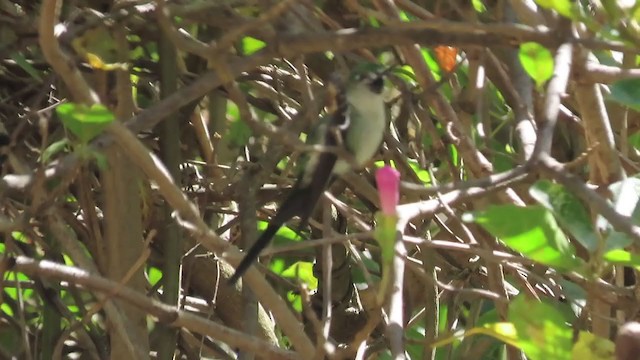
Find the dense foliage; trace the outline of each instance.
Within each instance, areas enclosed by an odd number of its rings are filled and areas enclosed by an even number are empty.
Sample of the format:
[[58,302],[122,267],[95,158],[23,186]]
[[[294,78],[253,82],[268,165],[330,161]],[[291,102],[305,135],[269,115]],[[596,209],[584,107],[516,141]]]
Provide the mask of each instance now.
[[[511,0],[235,1],[124,1],[0,0],[0,148],[2,155],[0,269],[0,358],[157,358],[388,359],[634,359],[639,350],[637,316],[640,231],[640,111],[640,4],[630,1]],[[303,143],[320,116],[331,110],[331,94],[326,85],[332,74],[345,74],[362,63],[376,63],[389,70],[385,87],[390,125],[378,155],[363,169],[356,169],[332,184],[307,227],[291,220],[239,284],[226,283],[245,250],[265,226],[295,180],[304,152],[323,151]],[[388,176],[401,178],[399,204],[393,213],[394,194],[388,193],[380,213],[379,190],[395,191],[375,170],[385,167]]]

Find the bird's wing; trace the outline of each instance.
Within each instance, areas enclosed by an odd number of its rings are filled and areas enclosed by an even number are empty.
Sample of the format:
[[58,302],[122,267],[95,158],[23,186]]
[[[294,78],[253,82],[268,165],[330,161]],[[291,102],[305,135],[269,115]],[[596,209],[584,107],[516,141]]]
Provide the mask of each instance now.
[[[333,152],[322,151],[314,155],[300,175],[292,190],[264,231],[247,252],[230,279],[228,283],[235,283],[246,271],[257,258],[261,252],[269,243],[275,234],[287,221],[296,216],[300,218],[300,227],[305,226],[317,203],[331,180],[333,169],[337,160],[337,155]],[[344,91],[336,90],[334,94],[335,98],[335,107],[325,126],[322,142],[324,146],[331,147],[342,146],[350,120],[349,115],[349,108]]]

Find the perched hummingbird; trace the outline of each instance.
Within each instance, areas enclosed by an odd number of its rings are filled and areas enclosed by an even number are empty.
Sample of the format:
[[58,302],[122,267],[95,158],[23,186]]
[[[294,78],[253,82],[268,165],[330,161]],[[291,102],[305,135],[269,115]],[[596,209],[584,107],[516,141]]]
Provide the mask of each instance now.
[[339,158],[336,152],[327,151],[311,152],[303,163],[296,182],[290,193],[264,231],[249,250],[229,280],[230,284],[235,283],[244,273],[267,245],[275,234],[285,223],[295,216],[301,219],[300,227],[305,225],[312,213],[316,204],[333,178],[350,170],[354,164],[361,167],[374,156],[381,144],[386,126],[386,111],[383,93],[384,81],[384,73],[377,65],[369,64],[353,70],[345,85],[334,79],[328,84],[330,101],[329,114],[322,119],[317,127],[308,138],[308,143],[344,149],[352,156],[352,162]]

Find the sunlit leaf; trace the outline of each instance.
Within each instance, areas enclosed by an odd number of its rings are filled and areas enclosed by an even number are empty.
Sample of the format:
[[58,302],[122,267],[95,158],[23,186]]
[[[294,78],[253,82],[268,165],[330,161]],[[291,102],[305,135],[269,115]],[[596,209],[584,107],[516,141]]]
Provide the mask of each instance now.
[[459,331],[439,339],[430,346],[436,348],[444,346],[463,338],[475,335],[487,335],[495,338],[507,344],[518,347],[518,340],[516,328],[512,323],[506,322],[494,323],[486,324],[481,327],[476,327],[463,331]]
[[68,255],[64,254],[62,254],[63,258],[63,261],[65,265],[70,266],[74,266],[76,265],[73,261]]
[[595,231],[591,217],[582,203],[578,198],[561,185],[553,183],[547,180],[542,180],[535,183],[530,189],[531,196],[547,209],[553,212],[556,218],[562,226],[572,234],[574,238],[584,246],[589,252],[594,252],[598,247],[598,238]]
[[300,295],[292,291],[288,291],[286,295],[289,302],[294,310],[301,314],[302,311],[302,300]]
[[572,19],[576,18],[576,12],[573,4],[571,0],[534,0],[537,4],[544,8],[554,10],[563,16]]
[[11,306],[10,306],[6,303],[2,303],[0,306],[0,310],[6,314],[12,317],[14,314],[13,310],[12,310]]
[[475,11],[479,13],[483,13],[487,11],[486,7],[482,0],[472,0],[471,2],[473,7]]
[[266,44],[264,41],[254,38],[250,36],[245,36],[242,40],[242,48],[245,55],[250,55],[258,51],[266,46]]
[[313,263],[309,262],[298,261],[288,268],[282,272],[281,276],[293,279],[297,279],[308,285],[307,286],[312,290],[317,288],[318,283],[318,279],[314,276],[313,271]]
[[[609,185],[609,191],[611,192],[614,209],[620,214],[629,218],[636,225],[640,225],[640,179],[636,176],[627,178]],[[616,249],[623,248],[630,244],[632,241],[627,234],[615,230],[602,215],[599,215],[596,222],[598,229],[608,234],[606,241],[606,249]]]
[[508,318],[514,325],[517,331],[518,345],[531,360],[541,360],[550,359],[559,360],[571,360],[572,339],[573,331],[567,324],[567,320],[557,307],[543,301],[536,300],[520,294],[510,305]]
[[270,261],[269,265],[269,269],[275,273],[280,274],[286,269],[287,265],[286,260],[281,257],[274,256],[274,258]]
[[[291,228],[287,226],[282,226],[278,230],[274,236],[273,245],[282,245],[304,240],[298,233]],[[268,227],[269,221],[258,221],[258,230],[263,231]]]
[[550,51],[540,44],[533,42],[528,42],[520,45],[519,54],[519,58],[524,69],[531,78],[535,81],[537,86],[541,87],[546,81],[550,79],[553,74],[554,66],[554,60]]
[[611,340],[595,335],[586,331],[580,331],[577,342],[574,344],[572,352],[572,360],[614,360],[615,345]]
[[149,280],[149,284],[152,286],[156,286],[156,285],[162,278],[162,271],[155,267],[149,267],[147,271],[147,275]]
[[515,327],[513,323],[505,322],[498,322],[494,323],[486,324],[482,327],[486,330],[481,333],[489,335],[507,344],[514,346],[518,346],[518,335]]
[[458,150],[455,145],[451,144],[447,146],[452,162],[454,166],[459,166],[460,164],[460,158],[458,152]]
[[416,79],[416,76],[414,71],[412,67],[408,65],[403,65],[394,69],[393,68],[393,73],[398,76],[402,78],[404,80],[411,83],[415,83]]
[[489,232],[500,239],[509,247],[540,263],[554,267],[560,270],[574,270],[580,266],[581,262],[575,255],[575,250],[557,224],[551,212],[539,206],[520,207],[513,205],[500,205],[496,206],[489,206],[486,210],[465,214],[463,218],[466,221],[473,221],[479,224]]
[[415,173],[419,179],[419,180],[425,184],[429,184],[431,183],[431,179],[430,175],[428,171],[420,167],[420,165],[417,160],[412,159],[408,159],[407,163],[408,163],[411,168]]
[[102,132],[114,119],[114,115],[104,106],[100,104],[96,104],[89,107],[83,104],[65,103],[60,105],[56,108],[56,112],[67,129],[77,137],[82,142],[87,143]]
[[12,231],[11,234],[12,238],[17,241],[27,243],[31,243],[31,241],[28,237],[28,236],[23,233],[24,232],[16,231]]
[[92,68],[105,71],[124,70],[128,70],[128,65],[124,63],[119,63],[115,62],[111,63],[105,62],[101,57],[96,54],[87,52],[84,57]]
[[428,66],[435,80],[438,81],[442,78],[440,72],[441,70],[437,60],[432,56],[431,52],[426,49],[422,48],[421,51],[423,58]]
[[640,111],[640,79],[625,79],[614,82],[610,87],[610,93],[609,98],[614,101],[620,104],[631,108],[635,110]]
[[[11,281],[18,282],[16,281],[26,282],[30,279],[23,273],[11,271],[5,273],[5,279]],[[7,293],[11,299],[18,301],[18,289],[12,285],[11,287],[5,286],[3,290]],[[22,300],[28,300],[32,298],[34,292],[33,289],[21,289]]]
[[615,249],[607,252],[603,255],[604,260],[608,261],[609,263],[633,267],[640,271],[640,256],[637,255],[625,250],[621,249]]

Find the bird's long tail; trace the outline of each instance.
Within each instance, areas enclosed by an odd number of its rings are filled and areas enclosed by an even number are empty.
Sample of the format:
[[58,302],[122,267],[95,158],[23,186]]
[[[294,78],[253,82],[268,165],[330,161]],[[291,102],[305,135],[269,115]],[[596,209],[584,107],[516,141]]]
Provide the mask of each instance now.
[[310,216],[313,209],[324,189],[317,191],[307,188],[294,188],[270,222],[265,230],[250,248],[236,269],[235,273],[228,280],[229,284],[235,283],[248,269],[251,265],[258,257],[261,252],[269,243],[278,230],[289,220],[295,216],[300,216],[300,227],[304,226]]
[[[238,266],[235,272],[229,280],[230,285],[235,283],[246,271],[257,258],[262,250],[267,246],[275,234],[285,222],[297,215],[300,219],[299,229],[304,227],[322,194],[327,187],[332,181],[332,173],[337,160],[336,154],[331,152],[321,152],[313,165],[311,173],[303,173],[289,195],[265,230],[249,250]],[[327,146],[343,146],[342,140],[346,137],[346,127],[349,123],[348,105],[344,87],[332,80],[329,84],[329,88],[333,90],[331,96],[333,100],[331,120],[328,125],[321,143]],[[336,137],[336,131],[341,133]]]

